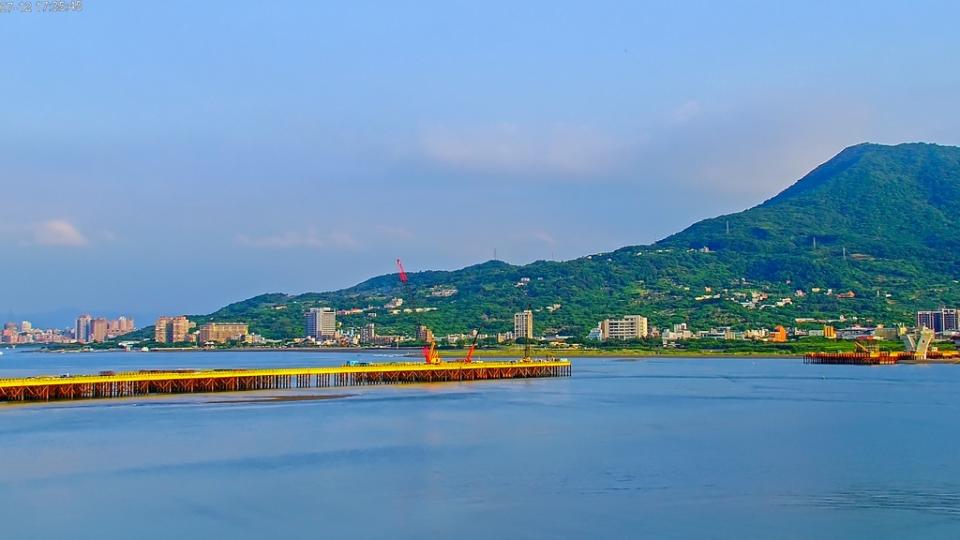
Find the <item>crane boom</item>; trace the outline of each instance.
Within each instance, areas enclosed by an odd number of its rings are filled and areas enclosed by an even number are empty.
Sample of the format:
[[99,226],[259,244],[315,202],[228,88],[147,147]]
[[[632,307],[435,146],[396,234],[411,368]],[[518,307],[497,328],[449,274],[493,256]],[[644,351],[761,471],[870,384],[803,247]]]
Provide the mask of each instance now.
[[[427,344],[423,349],[423,353],[426,364],[437,364],[441,363],[439,353],[436,349],[436,343],[434,339],[430,338]],[[409,278],[403,266],[401,259],[396,259],[396,264],[399,271],[399,278],[401,282],[403,290],[403,296],[409,296]],[[419,319],[417,322],[419,328]]]
[[470,347],[464,360],[465,363],[472,363],[472,358],[478,342],[479,334],[479,327],[474,336],[473,342]]

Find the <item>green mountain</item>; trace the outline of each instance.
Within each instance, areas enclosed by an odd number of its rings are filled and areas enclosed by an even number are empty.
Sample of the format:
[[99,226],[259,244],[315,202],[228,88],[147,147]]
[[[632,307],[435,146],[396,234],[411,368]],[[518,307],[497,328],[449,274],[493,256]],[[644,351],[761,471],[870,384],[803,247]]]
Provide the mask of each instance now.
[[[917,309],[960,304],[960,231],[955,220],[960,213],[960,148],[925,144],[878,145],[862,144],[848,148],[776,196],[749,210],[698,222],[683,231],[649,246],[634,246],[563,262],[540,261],[518,267],[495,260],[455,271],[431,271],[411,274],[409,291],[402,291],[396,274],[376,277],[345,290],[297,295],[267,294],[233,304],[198,320],[235,320],[251,322],[252,330],[274,338],[302,336],[304,310],[314,306],[365,309],[364,313],[337,318],[347,327],[377,322],[379,333],[411,333],[418,320],[433,327],[438,335],[480,327],[486,332],[511,330],[513,313],[530,305],[536,312],[536,331],[583,336],[602,318],[641,313],[659,328],[683,321],[700,330],[722,325],[743,328],[781,324],[794,327],[798,318],[835,319],[842,316],[862,322],[909,323]],[[436,308],[423,314],[391,314],[383,307],[391,298],[405,296],[405,307]]]

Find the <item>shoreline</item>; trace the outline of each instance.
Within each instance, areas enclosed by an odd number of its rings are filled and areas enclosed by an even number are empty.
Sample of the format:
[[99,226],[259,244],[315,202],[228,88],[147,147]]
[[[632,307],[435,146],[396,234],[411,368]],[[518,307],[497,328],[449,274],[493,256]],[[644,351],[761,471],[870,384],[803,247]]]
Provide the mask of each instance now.
[[[668,352],[645,350],[617,349],[613,350],[579,349],[532,349],[531,354],[536,357],[607,358],[666,359],[696,359],[705,358],[730,359],[802,359],[805,353],[761,352],[735,352],[673,351]],[[413,358],[419,357],[421,348],[417,347],[383,348],[333,347],[287,347],[283,348],[259,347],[238,347],[222,349],[190,348],[157,348],[144,352],[137,349],[127,351],[122,349],[54,350],[42,350],[35,351],[50,354],[117,353],[142,353],[146,354],[166,352],[173,353],[264,353],[269,352],[292,353],[348,353],[382,355],[400,355]],[[506,348],[504,349],[479,349],[474,352],[474,358],[521,358],[525,351],[521,348]],[[439,355],[445,359],[463,358],[466,354],[467,349],[439,349]]]

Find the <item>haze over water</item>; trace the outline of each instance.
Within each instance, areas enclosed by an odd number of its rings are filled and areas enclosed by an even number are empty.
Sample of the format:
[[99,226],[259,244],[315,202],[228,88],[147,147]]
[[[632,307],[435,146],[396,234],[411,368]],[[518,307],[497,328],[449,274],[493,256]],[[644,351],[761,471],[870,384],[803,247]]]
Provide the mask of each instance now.
[[[959,370],[954,366],[807,366],[796,360],[618,360],[576,359],[572,378],[359,388],[292,390],[27,405],[0,405],[0,516],[5,538],[116,537],[157,538],[544,538],[956,538],[960,532],[960,466],[957,459]],[[165,367],[226,367],[333,364],[375,356],[368,353],[102,353],[58,355],[8,351],[0,360],[0,377]],[[308,395],[340,398],[308,401],[255,401],[260,398]]]

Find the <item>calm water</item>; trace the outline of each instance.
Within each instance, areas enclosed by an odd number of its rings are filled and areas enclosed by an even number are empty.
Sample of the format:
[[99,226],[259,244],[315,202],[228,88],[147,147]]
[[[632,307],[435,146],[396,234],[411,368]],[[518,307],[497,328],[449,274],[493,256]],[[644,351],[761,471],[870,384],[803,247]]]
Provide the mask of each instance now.
[[[577,360],[571,379],[268,392],[34,405],[0,405],[0,521],[3,538],[427,538],[758,538],[952,538],[960,537],[960,366],[901,366],[879,367],[806,366],[795,360],[629,360]],[[0,360],[0,377],[40,373],[78,373],[109,369],[336,364],[370,355],[290,353],[122,353],[55,355],[8,351]],[[249,398],[307,394],[344,396],[329,400],[252,402]]]

